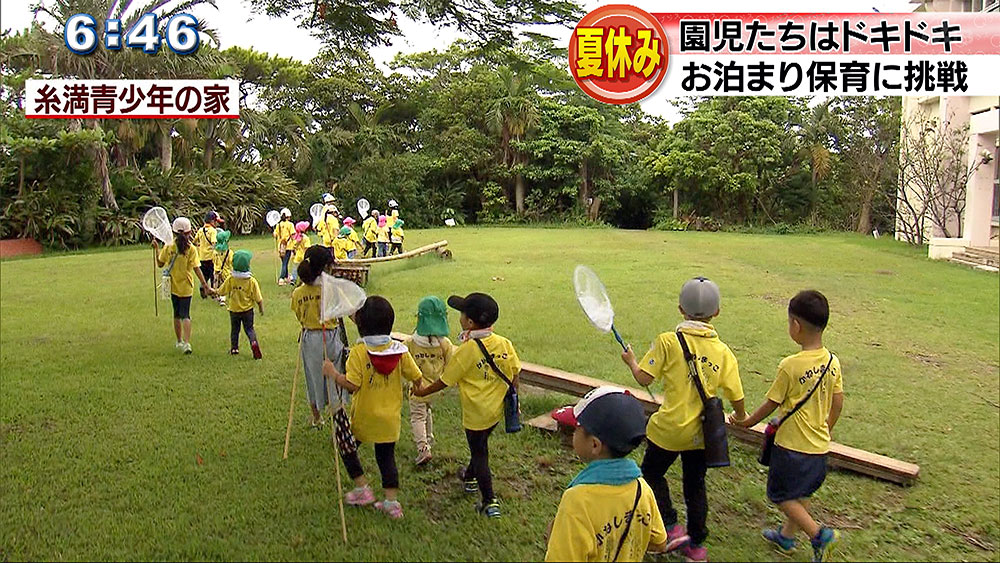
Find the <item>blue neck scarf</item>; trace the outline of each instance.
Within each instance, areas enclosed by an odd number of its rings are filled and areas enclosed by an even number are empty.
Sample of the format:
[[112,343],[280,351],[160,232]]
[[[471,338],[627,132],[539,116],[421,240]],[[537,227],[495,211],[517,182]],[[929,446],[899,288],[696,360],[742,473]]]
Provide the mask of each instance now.
[[589,484],[622,485],[632,482],[641,476],[641,472],[635,461],[629,458],[616,458],[614,459],[601,459],[590,462],[569,484],[570,488],[577,485]]

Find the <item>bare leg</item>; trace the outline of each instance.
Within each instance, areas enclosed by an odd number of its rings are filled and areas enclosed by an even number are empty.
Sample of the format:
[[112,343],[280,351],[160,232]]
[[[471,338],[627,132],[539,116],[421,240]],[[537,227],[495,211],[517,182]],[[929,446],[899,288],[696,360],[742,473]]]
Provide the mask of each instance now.
[[190,318],[186,319],[182,319],[181,324],[182,325],[183,339],[184,342],[190,342],[190,339],[192,330],[191,319]]
[[182,324],[181,319],[175,318],[173,320],[173,324],[176,337],[178,343],[182,341]]
[[[786,519],[781,531],[782,535],[787,538],[794,538],[800,529],[798,525],[790,519]],[[810,506],[810,499],[805,498],[798,501],[808,513]]]
[[811,516],[808,511],[806,506],[799,500],[791,500],[779,504],[779,508],[793,524],[806,533],[810,538],[814,538],[819,533],[820,527]]

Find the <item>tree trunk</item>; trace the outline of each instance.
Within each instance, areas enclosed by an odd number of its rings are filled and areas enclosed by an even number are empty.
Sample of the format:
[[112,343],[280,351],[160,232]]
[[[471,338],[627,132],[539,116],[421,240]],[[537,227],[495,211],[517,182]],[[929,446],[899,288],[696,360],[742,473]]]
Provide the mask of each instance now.
[[678,220],[679,210],[679,188],[675,188],[673,191],[673,202],[672,215],[674,220]]
[[857,232],[863,234],[869,234],[871,231],[871,210],[872,204],[870,196],[866,196],[862,204],[861,210],[858,221]]
[[590,196],[590,191],[587,161],[583,160],[580,164],[580,169],[579,173],[581,178],[581,186],[579,192],[579,201],[581,206],[586,209],[589,205],[588,200]]
[[24,156],[21,156],[19,160],[20,163],[19,168],[19,182],[18,195],[19,197],[23,196],[24,190],[24,168],[25,164],[24,160]]
[[160,137],[160,155],[161,169],[164,171],[169,171],[172,167],[172,138],[171,134],[172,128],[169,124],[162,124],[158,126],[158,130]]
[[204,152],[204,165],[206,169],[210,169],[212,165],[214,151],[217,141],[215,137],[215,131],[216,129],[215,120],[209,120],[209,123],[207,127],[206,140]]
[[597,222],[599,216],[599,212],[602,201],[601,196],[593,197],[593,201],[588,210],[588,216],[589,220]]
[[515,179],[515,200],[516,210],[518,215],[524,215],[525,211],[525,193],[526,189],[523,174],[518,172]]
[[[120,209],[118,205],[112,188],[108,166],[109,157],[107,149],[102,140],[93,144],[88,151],[92,160],[94,165],[94,169],[100,188],[102,201],[105,207],[110,210],[117,211]],[[75,119],[71,119],[69,127],[70,130],[79,130],[82,126],[81,120]],[[96,120],[88,120],[88,127],[95,130],[102,130]]]

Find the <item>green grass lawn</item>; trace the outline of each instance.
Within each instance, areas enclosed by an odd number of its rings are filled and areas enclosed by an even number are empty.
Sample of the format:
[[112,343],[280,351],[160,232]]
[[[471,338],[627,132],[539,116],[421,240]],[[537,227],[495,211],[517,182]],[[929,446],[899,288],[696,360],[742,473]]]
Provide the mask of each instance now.
[[[289,460],[280,460],[295,363],[297,323],[288,308],[289,289],[275,286],[270,238],[237,238],[232,247],[255,250],[253,268],[264,289],[266,315],[256,322],[265,360],[228,356],[228,314],[209,300],[193,303],[194,355],[183,357],[174,348],[168,301],[153,315],[149,248],[4,261],[0,272],[0,560],[44,559],[537,560],[544,556],[543,530],[556,509],[561,491],[581,465],[557,438],[529,429],[512,436],[496,433],[491,442],[491,465],[506,514],[498,523],[478,518],[454,475],[467,456],[455,393],[447,392],[434,409],[438,444],[431,467],[417,471],[407,423],[397,450],[405,519],[392,522],[371,510],[348,509],[349,546],[340,540],[333,458],[328,433],[309,430],[301,381]],[[843,363],[846,404],[835,440],[921,465],[921,480],[910,489],[848,473],[832,472],[815,500],[818,518],[845,531],[840,558],[886,560],[997,560],[1000,555],[1000,376],[998,372],[998,277],[926,259],[923,251],[889,241],[846,235],[786,236],[581,230],[470,228],[409,232],[408,248],[448,237],[454,261],[429,257],[374,267],[368,292],[386,295],[396,307],[396,330],[413,330],[417,300],[425,295],[486,291],[502,306],[497,331],[511,338],[523,359],[621,383],[631,383],[614,340],[591,329],[574,300],[570,275],[576,263],[588,263],[602,276],[617,307],[616,325],[641,353],[657,333],[675,327],[677,292],[685,279],[704,274],[718,282],[724,295],[717,329],[739,358],[749,408],[760,403],[781,357],[796,351],[786,332],[785,303],[798,289],[817,288],[828,296],[833,311],[826,341]],[[733,445],[733,466],[709,472],[709,550],[712,560],[773,560],[776,555],[759,540],[759,528],[777,523],[779,514],[764,498],[765,473],[748,446]],[[530,392],[521,401],[527,418],[571,399]],[[361,458],[377,484],[372,451],[366,447]],[[680,505],[679,466],[668,477]],[[803,548],[791,560],[809,560]]]

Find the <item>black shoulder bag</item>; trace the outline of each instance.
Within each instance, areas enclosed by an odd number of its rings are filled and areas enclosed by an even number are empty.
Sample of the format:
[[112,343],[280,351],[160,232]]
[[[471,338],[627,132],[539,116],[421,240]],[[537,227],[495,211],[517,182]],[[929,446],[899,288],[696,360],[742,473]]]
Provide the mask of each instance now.
[[637,509],[641,496],[641,483],[637,478],[637,488],[633,507],[630,516],[626,520],[626,526],[620,539],[619,540],[615,554],[611,561],[617,561],[625,541],[628,535],[632,521],[635,519],[636,515],[635,513]]
[[697,360],[691,353],[682,332],[677,331],[676,335],[680,344],[692,378],[704,407],[700,417],[703,429],[706,466],[712,468],[730,466],[723,402],[717,397],[709,397],[705,391],[702,383],[697,364]]
[[775,443],[776,432],[783,422],[787,420],[804,406],[821,384],[826,374],[830,369],[834,355],[831,353],[830,358],[827,364],[823,369],[819,378],[816,383],[803,399],[798,402],[788,413],[781,417],[776,417],[769,422],[764,433],[764,439],[758,461],[761,465],[768,466],[770,465],[771,456]]
[[490,354],[480,339],[474,339],[478,346],[482,354],[492,369],[508,386],[508,390],[504,398],[504,413],[505,431],[508,433],[514,433],[519,432],[522,428],[520,421],[519,402],[517,391],[513,383],[498,367]]

